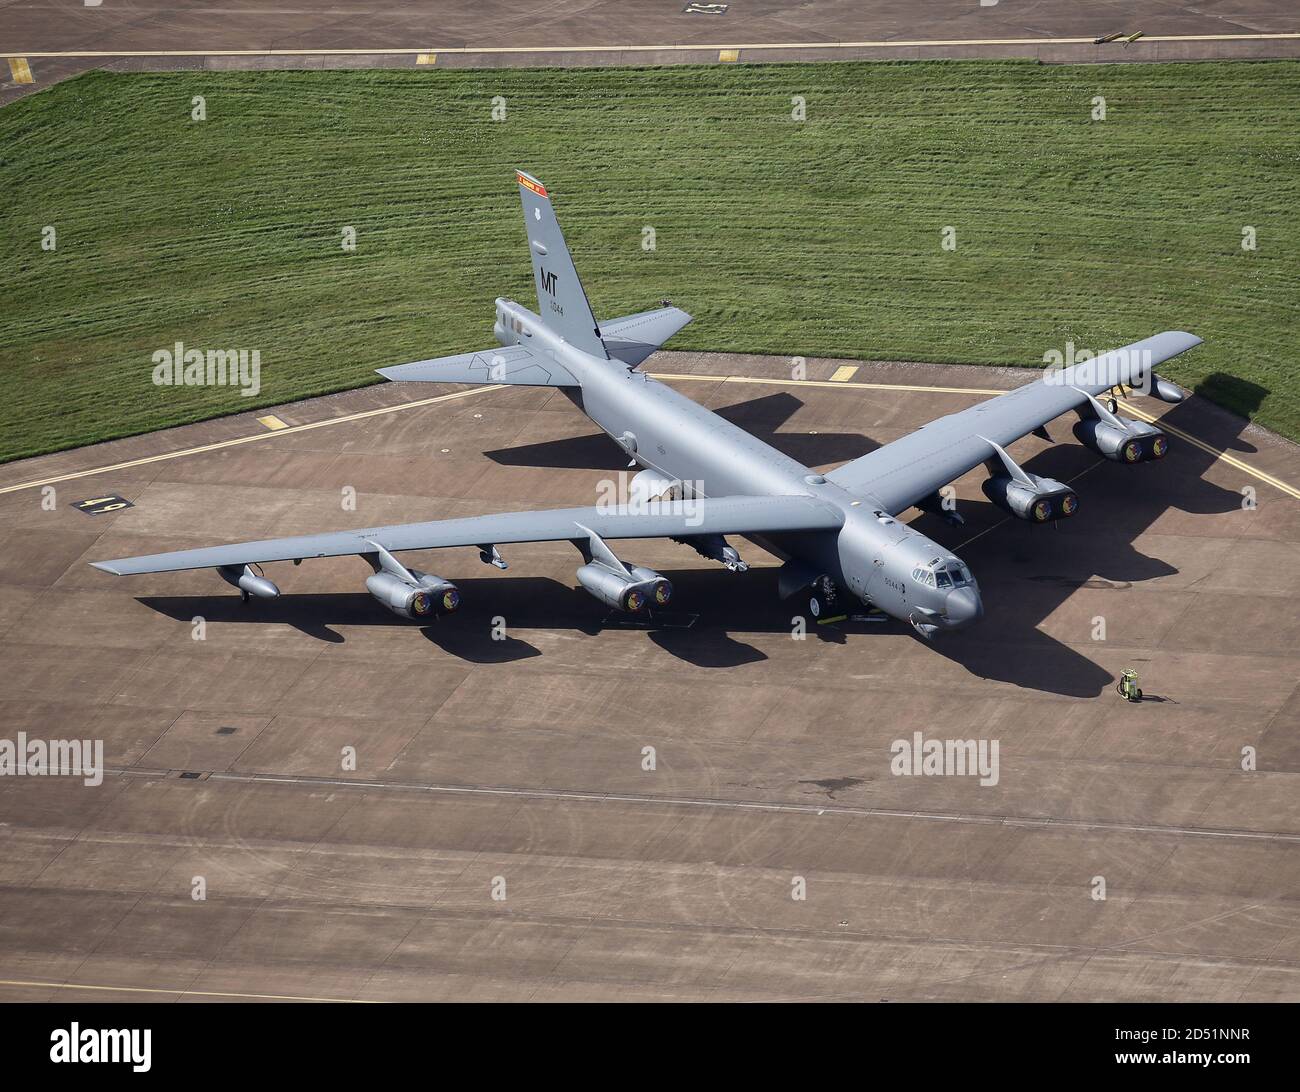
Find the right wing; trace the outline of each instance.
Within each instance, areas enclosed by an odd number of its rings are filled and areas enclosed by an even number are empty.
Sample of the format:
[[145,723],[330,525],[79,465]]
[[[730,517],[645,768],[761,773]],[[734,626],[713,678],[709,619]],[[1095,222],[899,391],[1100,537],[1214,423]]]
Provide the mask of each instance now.
[[587,539],[591,531],[606,539],[685,537],[712,534],[838,530],[843,524],[842,512],[807,495],[743,496],[655,502],[634,506],[599,506],[519,512],[273,539],[95,562],[94,567],[119,576],[331,556],[375,554],[380,546],[390,552],[460,546]]
[[516,345],[420,361],[377,369],[377,373],[390,380],[447,383],[501,384],[564,387],[580,385],[577,379],[566,369],[549,357],[523,346]]
[[1159,364],[1201,343],[1201,338],[1183,331],[1169,331],[1156,335],[1047,376],[953,414],[933,420],[913,432],[826,473],[827,479],[850,491],[866,495],[887,512],[895,516],[995,455],[991,442],[1003,447],[1121,383],[1133,383]]

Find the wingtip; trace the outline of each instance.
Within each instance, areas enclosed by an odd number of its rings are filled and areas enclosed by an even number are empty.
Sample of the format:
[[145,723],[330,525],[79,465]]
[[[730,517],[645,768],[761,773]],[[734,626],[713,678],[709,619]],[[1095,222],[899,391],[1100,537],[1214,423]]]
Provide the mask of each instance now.
[[89,562],[91,566],[101,571],[114,575],[122,575],[119,569],[114,568],[112,562]]

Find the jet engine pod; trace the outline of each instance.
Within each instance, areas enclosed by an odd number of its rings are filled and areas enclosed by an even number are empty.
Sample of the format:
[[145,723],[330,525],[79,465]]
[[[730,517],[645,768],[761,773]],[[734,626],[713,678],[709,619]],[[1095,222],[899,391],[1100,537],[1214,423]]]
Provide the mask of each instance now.
[[630,571],[637,580],[642,582],[639,586],[643,588],[651,607],[666,607],[672,598],[673,590],[671,582],[656,571],[640,566],[633,566]]
[[432,619],[437,613],[455,610],[459,605],[459,594],[455,587],[437,578],[433,578],[437,583],[432,586],[409,584],[391,573],[382,571],[369,576],[366,581],[367,590],[382,604],[395,614],[408,619],[420,621]]
[[662,592],[665,604],[671,596],[671,584],[656,573],[646,569],[632,569],[633,573],[649,574],[649,578],[634,576],[629,577],[597,562],[591,562],[578,569],[576,575],[580,584],[601,602],[613,608],[630,613],[637,613],[656,602],[657,595]]
[[1163,458],[1168,449],[1168,439],[1165,433],[1143,421],[1124,422],[1118,427],[1098,418],[1085,418],[1075,423],[1072,430],[1081,443],[1110,460],[1130,464]]
[[419,586],[431,592],[434,599],[434,611],[439,615],[453,613],[459,609],[461,598],[458,588],[451,582],[439,576],[412,569],[410,573],[417,581]]
[[983,491],[989,500],[1018,518],[1039,524],[1071,516],[1078,510],[1078,495],[1065,484],[1052,479],[1030,474],[1025,475],[1032,484],[1017,481],[1008,474],[997,474],[982,482]]
[[615,571],[603,565],[592,562],[584,565],[575,573],[580,584],[600,601],[613,608],[633,613],[639,612],[645,605],[645,596],[638,588],[636,580]]

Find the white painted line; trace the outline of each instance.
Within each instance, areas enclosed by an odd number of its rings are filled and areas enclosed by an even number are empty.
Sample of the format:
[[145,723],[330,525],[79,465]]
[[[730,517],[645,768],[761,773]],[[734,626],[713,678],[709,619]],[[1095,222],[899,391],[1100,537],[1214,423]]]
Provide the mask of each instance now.
[[[347,788],[368,792],[380,789],[438,794],[514,797],[548,800],[674,806],[806,814],[831,814],[868,817],[903,818],[997,826],[1042,827],[1124,833],[1191,835],[1232,839],[1300,842],[1300,833],[1223,828],[1145,825],[1084,820],[988,814],[929,812],[824,803],[804,804],[572,790],[384,781],[283,775],[212,772],[209,782],[230,781],[241,783],[287,784]],[[114,767],[105,772],[118,775],[157,776],[158,771]]]
[[[1092,37],[1068,38],[1037,38],[948,39],[932,40],[877,40],[838,42],[720,43],[683,44],[677,43],[599,45],[440,47],[437,52],[456,55],[657,52],[714,52],[750,50],[809,50],[888,49],[930,47],[1093,45]],[[428,46],[409,48],[188,49],[119,51],[19,51],[26,57],[89,58],[248,56],[389,56],[418,55],[428,51]],[[1140,43],[1207,41],[1211,42],[1300,40],[1300,32],[1277,33],[1144,36]]]
[[65,982],[63,983],[27,980],[0,980],[0,987],[56,989],[79,991],[97,991],[240,999],[312,1002],[320,1003],[365,1004],[379,1003],[351,999],[309,996],[265,994],[199,990],[182,987],[172,989],[131,986],[96,985]]

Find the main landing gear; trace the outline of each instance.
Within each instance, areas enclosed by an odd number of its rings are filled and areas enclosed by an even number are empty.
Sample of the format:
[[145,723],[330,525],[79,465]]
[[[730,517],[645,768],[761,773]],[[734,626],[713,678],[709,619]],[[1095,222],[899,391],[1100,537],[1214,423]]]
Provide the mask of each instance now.
[[808,607],[810,615],[814,618],[820,618],[825,612],[828,616],[833,613],[839,598],[839,590],[834,580],[828,576],[824,575],[815,580],[809,590]]

